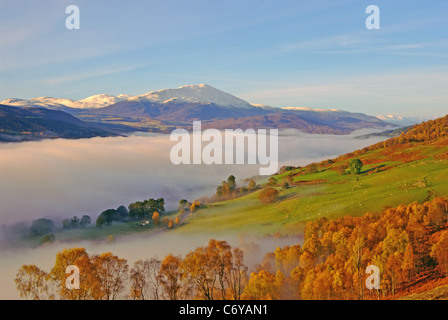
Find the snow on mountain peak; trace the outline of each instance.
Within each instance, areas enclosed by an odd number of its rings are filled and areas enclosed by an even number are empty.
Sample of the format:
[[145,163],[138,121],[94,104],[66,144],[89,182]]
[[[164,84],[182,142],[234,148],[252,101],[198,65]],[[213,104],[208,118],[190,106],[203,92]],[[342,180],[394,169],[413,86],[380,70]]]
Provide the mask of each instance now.
[[55,108],[66,107],[82,109],[102,108],[125,100],[138,100],[142,99],[164,104],[171,103],[190,103],[213,104],[221,106],[235,107],[254,108],[255,106],[247,102],[228,93],[224,92],[206,84],[199,84],[197,85],[186,85],[172,89],[164,89],[156,91],[152,91],[145,94],[134,96],[123,94],[116,96],[108,94],[98,94],[76,101],[74,100],[44,96],[27,100],[12,98],[6,99],[1,103],[17,106],[40,106],[50,108]]
[[247,102],[232,95],[205,84],[200,84],[198,85],[187,85],[172,89],[165,89],[151,92],[135,97],[138,98],[142,98],[159,103],[183,103],[187,102],[194,103],[212,103],[221,106],[228,106],[237,107],[252,108],[253,106]]
[[132,97],[131,95],[127,94],[120,94],[116,96],[119,98],[124,99],[128,99]]
[[6,99],[0,102],[0,104],[10,104],[19,103],[27,100],[15,98],[9,98],[7,99]]
[[440,116],[432,116],[428,115],[424,116],[404,116],[388,114],[386,115],[377,115],[376,117],[381,120],[400,126],[408,126],[412,125],[426,121],[436,118]]
[[115,99],[116,97],[112,95],[108,94],[96,94],[98,95],[94,95],[81,100],[78,100],[83,102],[98,101],[102,101],[106,100]]
[[82,108],[102,108],[107,106],[121,101],[126,100],[126,97],[118,97],[113,95],[107,94],[97,94],[99,95],[94,95],[84,99],[77,101],[81,103],[82,103]]
[[44,96],[40,97],[34,98],[27,100],[23,99],[11,98],[5,100],[0,103],[19,107],[35,106],[48,108],[49,106],[54,107],[78,107],[78,102],[68,99],[61,99]]
[[401,116],[392,115],[388,114],[390,115],[378,115],[377,118],[381,120],[390,121],[402,121],[403,119],[403,117]]
[[33,98],[28,100],[31,104],[38,106],[45,107],[51,106],[52,107],[63,107],[78,108],[82,108],[82,104],[77,101],[71,100],[72,99],[58,98],[50,97],[46,96],[42,96],[42,97]]

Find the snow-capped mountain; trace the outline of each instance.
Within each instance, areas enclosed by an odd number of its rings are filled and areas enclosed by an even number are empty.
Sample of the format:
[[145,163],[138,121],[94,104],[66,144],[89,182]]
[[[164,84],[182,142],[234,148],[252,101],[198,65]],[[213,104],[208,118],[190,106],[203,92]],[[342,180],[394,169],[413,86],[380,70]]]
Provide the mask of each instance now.
[[410,117],[406,117],[394,115],[381,115],[375,116],[379,119],[393,124],[401,127],[408,126],[416,124],[433,119],[440,117],[438,116],[430,116]]
[[27,100],[14,98],[10,98],[0,102],[1,104],[24,107],[29,106],[39,106],[54,109],[60,107],[66,107],[80,109],[92,109],[103,108],[121,101],[145,101],[162,104],[166,104],[175,103],[175,104],[186,103],[213,104],[219,106],[228,106],[240,108],[253,108],[254,106],[247,102],[230,94],[205,84],[188,85],[173,89],[165,89],[156,91],[152,91],[144,94],[135,96],[124,94],[116,96],[108,94],[99,94],[80,100],[75,100],[47,97],[40,97]]
[[40,97],[27,100],[12,98],[4,100],[0,104],[22,107],[43,107],[63,111],[84,119],[94,119],[98,121],[114,119],[130,121],[143,127],[147,126],[147,120],[158,121],[162,125],[175,125],[188,127],[195,120],[207,121],[207,126],[220,129],[253,128],[292,128],[312,133],[346,134],[354,130],[368,128],[383,128],[391,125],[376,117],[334,109],[315,109],[304,107],[293,107],[279,108],[263,105],[250,103],[206,84],[187,85],[172,89],[165,89],[134,96],[123,94],[117,96],[108,94],[100,94],[79,100],[75,100],[47,97]]
[[11,98],[1,101],[0,104],[15,106],[20,107],[28,107],[32,106],[37,107],[42,107],[50,109],[61,109],[68,108],[83,109],[87,109],[102,108],[115,103],[128,99],[131,96],[127,95],[122,95],[116,96],[105,94],[99,94],[80,100],[75,100],[60,98],[46,97],[46,96],[34,98],[27,100],[23,99]]
[[99,94],[77,101],[77,102],[81,103],[82,107],[78,107],[81,108],[85,109],[96,108],[102,108],[127,99],[132,96],[128,95],[124,95],[122,94],[118,96],[117,96],[106,94]]
[[378,118],[385,121],[402,121],[403,119],[403,117],[402,116],[390,115],[378,115],[377,118]]
[[40,97],[29,99],[29,100],[13,98],[10,98],[0,102],[0,104],[15,106],[20,107],[27,107],[31,106],[49,108],[49,109],[66,108],[66,107],[73,108],[78,108],[82,107],[79,102],[68,99],[55,98],[51,97],[47,97],[43,96],[44,97]]
[[253,106],[247,102],[230,94],[217,89],[206,84],[200,84],[198,85],[188,85],[173,89],[165,89],[151,92],[131,98],[128,100],[141,99],[145,99],[152,102],[165,104],[172,103],[190,103],[213,104],[220,106],[229,106],[243,108],[252,108]]

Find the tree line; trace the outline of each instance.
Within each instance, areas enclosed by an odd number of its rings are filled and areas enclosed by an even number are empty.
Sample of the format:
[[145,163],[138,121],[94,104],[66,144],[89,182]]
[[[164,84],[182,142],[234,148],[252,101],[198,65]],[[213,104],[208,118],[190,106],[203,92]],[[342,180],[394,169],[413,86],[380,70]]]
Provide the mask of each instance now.
[[[244,259],[242,250],[238,248],[232,248],[227,242],[211,239],[207,246],[197,248],[183,257],[170,254],[160,261],[157,257],[136,261],[131,268],[125,259],[116,256],[109,252],[97,255],[89,255],[84,248],[78,248],[66,249],[57,253],[55,264],[51,271],[47,272],[32,264],[22,266],[17,273],[15,281],[18,292],[22,298],[38,300],[46,299],[83,300],[111,300],[127,298],[136,300],[161,299],[175,300],[184,299],[203,299],[207,300],[224,299],[240,300],[242,296],[244,285],[247,278],[247,268],[244,264]],[[66,267],[75,264],[79,269],[79,289],[68,289],[66,285]],[[128,287],[129,291],[125,292]]]
[[215,201],[219,201],[226,200],[242,196],[250,192],[256,191],[259,187],[256,183],[254,179],[247,179],[247,185],[239,187],[236,184],[236,179],[234,175],[230,175],[227,180],[221,182],[221,184],[217,186],[215,194],[212,200]]
[[133,202],[134,203],[129,204],[128,209],[122,205],[116,209],[108,209],[102,212],[98,217],[96,221],[96,226],[101,227],[105,225],[110,225],[114,222],[139,221],[146,219],[152,219],[156,211],[159,216],[165,212],[165,202],[164,198],[159,198],[155,199],[151,198],[146,200]]
[[[150,219],[157,223],[161,214],[165,213],[165,202],[164,198],[159,198],[155,199],[151,198],[150,199],[139,201],[129,204],[128,208],[122,205],[115,209],[107,209],[100,213],[95,221],[95,226],[99,228],[110,225],[115,222],[122,223],[122,222],[137,221],[145,219]],[[41,237],[41,242],[52,242],[55,238],[53,233],[62,227],[63,230],[78,229],[83,229],[89,227],[92,222],[92,218],[88,215],[84,215],[80,218],[77,216],[63,219],[59,228],[54,220],[46,218],[39,218],[32,221],[30,226],[26,227],[21,224],[11,228],[20,231],[21,237]]]
[[[34,265],[23,265],[17,274],[16,285],[22,297],[37,299],[47,298],[74,299],[116,299],[122,294],[127,282],[131,289],[126,296],[132,299],[237,299],[378,299],[412,291],[413,286],[426,281],[448,277],[448,198],[441,197],[422,203],[415,202],[393,208],[386,208],[380,213],[367,213],[359,217],[346,216],[332,221],[324,217],[307,222],[303,244],[282,247],[268,254],[248,277],[242,249],[233,248],[225,241],[210,240],[207,246],[197,248],[183,257],[170,254],[161,260],[154,258],[136,261],[131,269],[125,260],[108,253],[101,255],[88,255],[83,248],[68,249],[57,254],[55,267],[48,274]],[[75,263],[81,270],[83,289],[75,292],[65,290],[65,267]],[[375,264],[380,270],[381,276],[380,289],[371,291],[367,290],[364,283],[366,266]],[[59,288],[56,292],[50,290],[51,286]]]

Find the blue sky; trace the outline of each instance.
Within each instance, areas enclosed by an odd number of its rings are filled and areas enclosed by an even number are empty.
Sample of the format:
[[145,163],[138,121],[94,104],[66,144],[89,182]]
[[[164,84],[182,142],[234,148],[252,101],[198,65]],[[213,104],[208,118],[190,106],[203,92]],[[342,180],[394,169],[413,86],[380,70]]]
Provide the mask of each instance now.
[[[206,83],[251,102],[280,107],[301,106],[320,108],[335,108],[374,115],[391,114],[410,116],[437,116],[446,114],[448,109],[448,0],[424,0],[317,0],[313,1],[293,0],[172,0],[130,1],[0,0],[0,101],[9,97],[26,98],[46,96],[80,99],[99,93],[120,94],[141,94],[150,91],[190,84]],[[366,7],[372,3],[380,8],[381,30],[366,30]],[[73,3],[80,8],[80,30],[67,30],[65,8]]]

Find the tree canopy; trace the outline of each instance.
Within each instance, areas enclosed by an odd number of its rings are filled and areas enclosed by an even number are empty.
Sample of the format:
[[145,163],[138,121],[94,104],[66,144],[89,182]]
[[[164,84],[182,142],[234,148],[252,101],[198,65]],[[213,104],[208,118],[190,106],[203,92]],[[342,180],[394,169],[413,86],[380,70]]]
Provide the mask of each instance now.
[[363,165],[362,161],[358,158],[353,158],[355,159],[350,160],[349,164],[350,172],[353,174],[357,174],[361,173],[361,172]]

